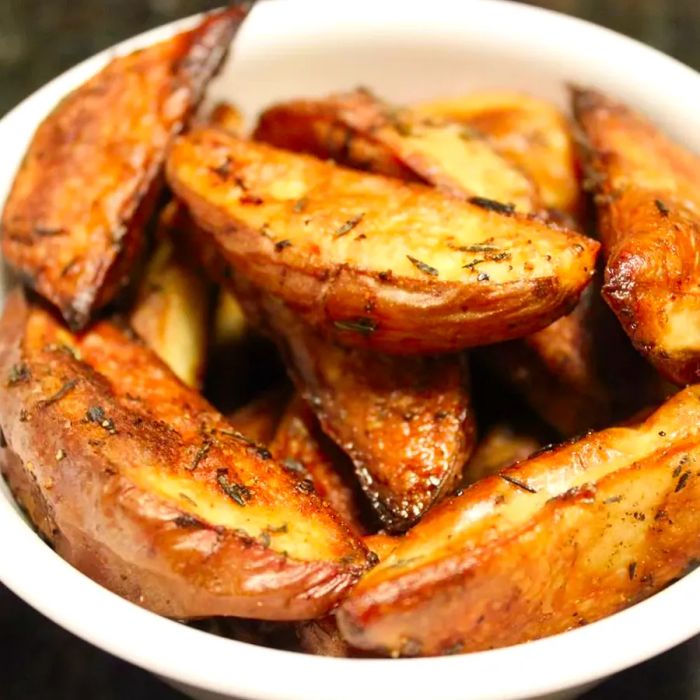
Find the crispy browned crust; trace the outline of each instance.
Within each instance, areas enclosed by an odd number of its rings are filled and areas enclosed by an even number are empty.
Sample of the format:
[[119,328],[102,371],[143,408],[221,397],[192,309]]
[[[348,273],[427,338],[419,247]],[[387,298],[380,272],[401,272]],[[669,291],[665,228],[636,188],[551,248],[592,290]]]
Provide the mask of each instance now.
[[506,91],[485,91],[429,103],[416,107],[420,112],[429,116],[444,118],[460,122],[482,134],[495,149],[530,176],[537,186],[543,207],[580,220],[583,213],[583,200],[579,183],[579,167],[572,130],[566,117],[551,103],[522,93]]
[[317,494],[332,506],[354,533],[361,535],[367,532],[361,491],[353,474],[352,463],[322,431],[312,411],[302,397],[297,394],[290,400],[270,445],[271,452],[292,474],[312,485]]
[[700,388],[692,387],[678,394],[638,426],[604,430],[530,459],[482,481],[441,504],[399,541],[393,552],[363,578],[337,612],[341,634],[353,646],[386,654],[427,655],[473,651],[505,646],[553,634],[609,615],[655,592],[685,572],[700,555],[700,470]]
[[525,173],[493,150],[486,140],[475,132],[466,130],[459,123],[426,117],[410,109],[387,104],[365,89],[358,89],[352,92],[336,95],[320,100],[297,100],[273,106],[260,116],[254,137],[278,147],[311,154],[322,159],[331,158],[340,164],[406,180],[429,183],[448,194],[455,197],[486,196],[498,201],[513,204],[519,211],[527,213],[536,210],[539,201],[537,188]]
[[113,60],[95,76],[62,100],[37,130],[13,184],[2,217],[3,257],[41,294],[57,306],[67,321],[75,328],[83,327],[95,311],[113,299],[127,280],[143,243],[143,230],[161,186],[161,170],[168,147],[196,107],[210,78],[214,75],[247,11],[236,7],[210,14],[198,27],[153,46]]
[[[179,382],[150,350],[107,321],[78,338],[68,333],[47,311],[27,304],[19,292],[9,299],[0,326],[0,375],[4,384],[0,399],[0,423],[8,444],[35,483],[56,528],[49,534],[59,553],[89,576],[132,601],[163,614],[180,618],[222,615],[276,619],[303,619],[326,613],[356,579],[366,559],[365,550],[330,509],[314,495],[306,493],[263,448],[239,434],[195,392]],[[24,503],[31,514],[35,509],[31,502]]]
[[700,337],[695,329],[700,327],[700,305],[698,292],[700,280],[700,158],[670,140],[641,115],[595,91],[579,89],[573,92],[574,110],[585,139],[583,150],[587,171],[587,183],[595,193],[600,229],[607,257],[603,294],[637,349],[669,379],[679,384],[691,383],[700,379]]
[[177,195],[184,200],[197,224],[207,231],[223,257],[258,286],[281,298],[310,323],[338,336],[345,343],[397,354],[427,354],[494,342],[535,332],[570,309],[592,276],[598,244],[573,232],[551,228],[540,222],[468,203],[460,202],[422,186],[348,170],[311,158],[240,140],[215,130],[200,130],[178,140],[168,160],[168,178]]
[[455,485],[476,441],[476,425],[470,399],[468,370],[464,356],[414,357],[387,356],[356,348],[342,347],[322,337],[280,303],[237,281],[238,296],[260,325],[275,338],[286,360],[289,371],[301,394],[317,416],[323,429],[351,458],[361,485],[384,525],[392,531],[404,530],[416,521]]

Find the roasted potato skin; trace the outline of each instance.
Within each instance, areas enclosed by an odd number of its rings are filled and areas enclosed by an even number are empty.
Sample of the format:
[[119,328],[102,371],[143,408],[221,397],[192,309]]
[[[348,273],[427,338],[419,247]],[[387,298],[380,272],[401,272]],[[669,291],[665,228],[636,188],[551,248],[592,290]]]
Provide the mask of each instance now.
[[428,118],[408,108],[401,108],[385,103],[367,90],[361,88],[352,92],[330,96],[323,100],[298,100],[274,106],[261,115],[254,137],[281,148],[308,153],[320,158],[332,158],[340,164],[411,181],[425,182],[454,197],[487,196],[497,201],[514,205],[518,211],[528,213],[537,210],[539,197],[535,184],[524,172],[493,150],[486,140],[474,131],[469,131],[458,123]]
[[276,619],[304,619],[324,614],[336,603],[364,566],[365,550],[333,512],[313,494],[304,493],[266,450],[240,435],[196,393],[179,382],[151,351],[110,322],[101,322],[79,338],[68,333],[48,311],[28,304],[18,291],[8,300],[0,326],[0,374],[5,385],[0,396],[0,423],[8,445],[23,465],[25,478],[39,487],[16,490],[29,513],[46,511],[53,525],[46,533],[60,554],[87,575],[133,602],[165,615],[182,618],[222,615]]
[[483,650],[515,644],[563,631],[607,616],[659,590],[687,570],[700,553],[700,521],[697,504],[700,493],[700,388],[690,387],[673,398],[638,426],[607,429],[531,458],[469,488],[460,495],[444,501],[397,543],[395,550],[361,580],[336,614],[342,635],[354,647],[392,655],[433,655]]
[[311,483],[316,493],[333,507],[355,534],[362,535],[367,533],[367,519],[361,492],[354,477],[352,464],[346,456],[322,431],[312,410],[299,394],[295,394],[286,408],[270,445],[270,450],[275,457],[301,479]]
[[700,377],[700,338],[693,330],[700,320],[697,290],[700,278],[700,197],[697,184],[700,180],[700,159],[665,137],[654,125],[628,107],[592,90],[578,89],[573,92],[574,111],[583,135],[582,150],[586,165],[588,186],[594,190],[606,260],[603,295],[638,350],[668,379],[681,385],[697,381]]
[[112,60],[103,70],[61,101],[38,128],[16,176],[2,215],[2,249],[4,257],[37,292],[56,305],[72,328],[82,328],[96,311],[112,300],[127,281],[144,240],[143,228],[151,214],[162,183],[161,171],[167,149],[195,109],[210,78],[215,74],[246,12],[238,7],[209,14],[198,27],[150,47]]
[[464,356],[412,357],[386,356],[355,348],[346,348],[324,338],[277,301],[239,283],[239,297],[247,308],[252,306],[259,323],[276,339],[298,390],[316,415],[323,429],[351,458],[361,485],[385,527],[393,531],[405,530],[454,487],[476,442],[476,423],[470,400],[468,367]]
[[482,134],[496,150],[527,173],[537,185],[542,205],[551,211],[560,212],[578,221],[582,218],[584,206],[580,185],[580,169],[573,131],[566,117],[553,105],[548,102],[523,93],[507,91],[485,91],[418,105],[417,111],[432,117],[445,118],[460,122]]
[[[592,275],[598,243],[572,232],[556,230],[534,220],[493,210],[493,202],[486,206],[456,201],[426,187],[347,170],[306,156],[287,153],[262,144],[247,143],[215,130],[200,130],[178,140],[168,160],[168,179],[178,196],[184,201],[196,223],[208,232],[223,257],[252,282],[286,302],[309,323],[334,335],[342,342],[394,354],[430,354],[499,341],[535,332],[571,309]],[[485,239],[488,251],[505,247],[498,255],[476,257]],[[445,278],[430,262],[446,266]]]

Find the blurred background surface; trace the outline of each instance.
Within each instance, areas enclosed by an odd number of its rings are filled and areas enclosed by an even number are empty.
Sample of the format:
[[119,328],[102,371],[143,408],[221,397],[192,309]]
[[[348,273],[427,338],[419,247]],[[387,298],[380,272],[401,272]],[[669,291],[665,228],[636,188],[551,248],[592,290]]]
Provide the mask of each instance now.
[[[0,116],[50,79],[90,55],[128,37],[177,18],[219,6],[218,0],[0,0]],[[177,700],[182,697],[148,674],[103,653],[47,621],[0,585],[0,697],[4,700],[125,700]],[[700,0],[529,0],[525,2],[590,20],[645,42],[700,70]],[[660,657],[614,677],[585,696],[585,700],[700,700],[700,638],[696,638]],[[654,634],[654,630],[640,630],[639,634]],[[400,12],[400,0],[393,0]]]

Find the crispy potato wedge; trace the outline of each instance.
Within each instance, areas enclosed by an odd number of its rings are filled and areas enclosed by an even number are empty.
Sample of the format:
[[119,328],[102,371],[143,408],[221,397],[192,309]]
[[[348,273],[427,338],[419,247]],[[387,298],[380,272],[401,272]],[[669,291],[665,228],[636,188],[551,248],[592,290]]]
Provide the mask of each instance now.
[[183,382],[194,388],[200,387],[203,379],[207,353],[209,309],[211,286],[199,268],[176,250],[173,238],[168,232],[175,202],[171,202],[161,213],[159,242],[148,264],[133,307],[129,314],[130,324],[149,346]]
[[671,141],[641,115],[597,92],[589,90],[574,90],[573,99],[576,117],[585,137],[584,152],[587,170],[587,184],[594,189],[600,228],[606,254],[604,296],[637,349],[669,379],[679,384],[694,382],[700,378],[700,257],[700,158]]
[[579,182],[579,170],[572,130],[565,116],[551,103],[522,93],[507,91],[486,91],[418,105],[415,110],[430,117],[444,118],[467,125],[484,136],[493,147],[530,177],[537,186],[543,206],[579,219],[582,212],[582,200]]
[[210,78],[216,73],[247,10],[234,7],[208,15],[197,27],[151,47],[112,60],[103,70],[61,101],[39,127],[16,176],[2,216],[2,249],[4,258],[42,295],[56,305],[72,328],[83,328],[95,311],[113,299],[128,278],[143,241],[143,228],[151,213],[161,184],[160,174],[168,147],[195,109]]
[[363,578],[336,614],[343,637],[354,647],[392,655],[430,655],[480,650],[509,645],[560,632],[603,617],[655,592],[680,575],[700,556],[700,387],[691,387],[676,395],[642,423],[632,427],[611,428],[533,457],[481,482],[441,504],[398,542],[393,552]]
[[273,106],[261,115],[253,137],[281,148],[310,154],[323,159],[330,158],[341,164],[407,180],[419,181],[431,184],[448,194],[456,197],[485,196],[500,202],[513,204],[518,211],[528,213],[536,209],[539,200],[537,188],[527,175],[494,150],[486,140],[473,130],[469,130],[457,122],[425,117],[416,111],[387,104],[365,89],[358,89],[353,92],[331,96],[322,100],[297,100]]
[[[110,322],[101,322],[79,338],[69,333],[46,310],[27,304],[19,292],[9,299],[0,326],[0,374],[5,385],[0,396],[0,423],[8,445],[22,462],[24,479],[36,485],[34,496],[42,504],[23,503],[30,513],[42,507],[50,514],[54,525],[49,536],[59,553],[83,572],[124,597],[161,614],[179,618],[225,615],[271,619],[303,619],[325,614],[356,579],[369,556],[330,507],[304,489],[262,447],[237,433],[201,396],[181,383],[151,351]],[[12,484],[18,497],[29,491]]]
[[[454,487],[475,443],[475,420],[470,401],[468,369],[463,356],[415,357],[386,356],[360,349],[340,346],[322,337],[278,301],[260,295],[256,313],[279,344],[295,384],[318,418],[322,428],[351,458],[361,485],[384,525],[391,530],[404,530],[421,517],[438,500]],[[240,294],[245,303],[252,303],[250,295]]]
[[367,530],[361,493],[354,478],[352,465],[345,454],[340,451],[323,433],[313,413],[301,396],[297,394],[289,402],[275,434],[269,445],[272,455],[291,472],[311,486],[319,496],[329,503],[344,520],[352,531],[359,535],[365,534]]
[[497,473],[508,466],[525,459],[544,446],[539,435],[534,431],[528,431],[506,422],[501,422],[490,426],[477,445],[471,457],[465,466],[462,474],[461,483],[464,486],[470,485],[482,479]]
[[221,131],[199,130],[177,140],[168,160],[168,179],[177,195],[184,201],[197,224],[208,231],[224,258],[255,284],[280,298],[313,325],[334,333],[342,342],[398,354],[446,352],[521,336],[540,329],[570,309],[592,276],[598,243],[572,232],[552,228],[538,221],[524,218],[487,199],[477,204],[457,201],[421,185],[346,170],[311,157],[284,152],[262,144],[240,141]]
[[484,348],[477,359],[487,365],[494,373],[512,386],[546,423],[566,437],[579,435],[588,430],[603,427],[628,418],[645,406],[660,401],[669,393],[656,373],[634,350],[619,324],[599,295],[598,280],[584,291],[579,303],[572,313],[559,319],[546,328],[525,338]]

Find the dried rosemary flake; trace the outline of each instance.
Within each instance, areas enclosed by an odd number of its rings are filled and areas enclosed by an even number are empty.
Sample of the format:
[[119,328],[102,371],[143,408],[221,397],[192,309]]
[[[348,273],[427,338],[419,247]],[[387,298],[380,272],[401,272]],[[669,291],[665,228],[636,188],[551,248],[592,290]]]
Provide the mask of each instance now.
[[420,260],[410,255],[406,256],[413,265],[422,272],[431,276],[439,276],[439,271],[435,268]]
[[537,493],[536,489],[535,489],[524,482],[518,479],[507,474],[500,474],[499,476],[504,480],[516,487],[522,490],[533,494]]
[[292,246],[292,242],[288,239],[284,239],[277,242],[276,242],[274,246],[276,251],[279,252],[288,247]]
[[367,317],[357,317],[359,318],[337,321],[333,322],[336,329],[344,331],[353,331],[365,335],[369,335],[376,331],[377,327],[377,324],[375,320]]
[[39,402],[38,406],[44,407],[48,406],[59,401],[69,394],[78,384],[78,379],[73,379],[65,382],[59,390],[54,394]]
[[252,495],[249,489],[244,485],[229,481],[226,470],[219,470],[216,477],[218,485],[225,494],[241,507],[244,507]]
[[472,204],[481,208],[508,216],[514,215],[515,207],[513,204],[508,204],[500,202],[499,201],[483,197],[471,197],[468,201]]
[[660,199],[655,199],[655,205],[660,214],[665,218],[669,216],[670,210],[666,204]]
[[12,387],[18,384],[29,380],[31,376],[30,370],[25,363],[17,363],[12,366],[9,371],[6,386]]
[[205,441],[198,449],[195,455],[191,464],[185,468],[189,471],[194,471],[199,465],[201,461],[205,459],[212,446],[212,441]]
[[364,216],[364,211],[343,223],[335,232],[333,235],[333,238],[338,238],[343,236],[347,234],[355,228],[362,220]]
[[293,208],[294,213],[302,213],[306,208],[308,204],[308,198],[305,196],[300,198],[294,203]]

